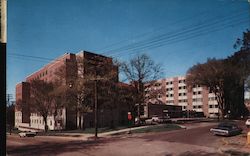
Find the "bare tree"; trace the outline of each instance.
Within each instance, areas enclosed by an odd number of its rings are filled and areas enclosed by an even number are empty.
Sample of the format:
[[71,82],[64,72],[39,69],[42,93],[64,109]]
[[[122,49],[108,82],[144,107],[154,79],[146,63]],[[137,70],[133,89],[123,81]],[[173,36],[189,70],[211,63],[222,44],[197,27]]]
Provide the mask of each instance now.
[[[83,128],[85,117],[88,113],[93,112],[96,106],[95,105],[98,101],[98,107],[101,107],[101,103],[105,103],[106,106],[113,99],[103,100],[106,98],[110,98],[107,93],[110,93],[110,90],[108,90],[113,83],[118,80],[117,71],[112,63],[109,59],[107,60],[103,57],[94,55],[86,56],[90,58],[86,58],[80,55],[76,59],[77,64],[76,65],[76,72],[75,70],[76,75],[72,74],[74,76],[67,75],[67,69],[65,65],[61,66],[59,70],[55,73],[58,77],[58,81],[63,83],[60,85],[66,87],[61,87],[65,92],[65,106],[70,106],[73,110],[74,108],[77,115],[79,128]],[[104,91],[104,89],[108,89]]]
[[49,114],[50,114],[53,107],[53,97],[52,92],[54,88],[52,83],[41,80],[34,79],[30,83],[31,98],[30,101],[31,111],[34,112],[38,113],[42,116],[45,123],[45,132],[47,132],[48,131],[47,118]]
[[121,67],[122,71],[125,75],[128,81],[129,81],[132,83],[136,90],[135,100],[138,105],[138,106],[137,114],[138,118],[140,124],[140,109],[142,105],[145,101],[145,97],[144,86],[145,84],[150,82],[153,80],[159,79],[162,75],[162,70],[160,65],[155,63],[150,57],[145,54],[141,54],[143,55],[139,55],[127,62],[122,63]]
[[186,81],[187,83],[188,89],[192,89],[193,86],[199,85],[207,87],[209,90],[215,94],[219,109],[222,118],[224,117],[225,103],[224,81],[225,77],[225,65],[223,61],[224,60],[208,59],[206,63],[202,64],[199,64],[195,65],[188,70],[187,75]]

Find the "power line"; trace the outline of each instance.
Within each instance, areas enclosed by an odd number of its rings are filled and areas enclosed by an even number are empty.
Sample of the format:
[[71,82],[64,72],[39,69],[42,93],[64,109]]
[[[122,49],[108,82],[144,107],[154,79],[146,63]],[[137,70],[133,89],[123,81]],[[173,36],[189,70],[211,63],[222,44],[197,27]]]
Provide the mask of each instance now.
[[[176,32],[170,32],[165,33],[155,37],[152,37],[148,39],[143,40],[140,42],[135,43],[123,46],[122,47],[110,50],[107,51],[101,54],[108,54],[113,52],[113,54],[115,50],[116,52],[121,50],[124,49],[128,48],[132,46],[136,46],[140,45],[144,43],[144,44],[148,42],[156,42],[160,39],[163,39],[170,36],[167,35],[175,36],[175,33],[180,33],[182,31],[184,32],[188,30],[191,31],[191,30],[194,31],[197,29],[202,29],[200,28],[216,25],[214,24],[225,22],[229,20],[229,21],[234,19],[234,18],[238,19],[238,16],[247,11],[243,10],[245,11],[242,11],[232,15],[233,16],[218,18],[221,16],[215,17],[214,17],[212,18],[212,22],[207,22],[203,23],[193,24],[181,29],[176,31]],[[214,22],[213,20],[215,18]],[[237,17],[234,17],[235,16]]]
[[[226,20],[222,21],[221,19],[218,19],[212,22],[209,23],[211,24],[204,23],[200,25],[194,25],[197,27],[187,28],[181,31],[164,34],[163,34],[157,37],[159,38],[154,38],[150,40],[148,39],[143,42],[135,44],[136,45],[129,45],[124,48],[124,46],[116,50],[119,51],[127,51],[131,50],[136,51],[132,53],[137,53],[137,50],[144,48],[150,49],[155,48],[169,44],[171,44],[175,43],[189,39],[196,37],[198,37],[203,34],[208,32],[212,32],[220,30],[226,26],[231,26],[239,23],[235,23],[237,22],[245,22],[240,20],[242,19],[231,19],[229,24],[225,25],[221,28],[220,29],[216,28],[215,30],[214,25],[214,24],[218,23],[227,22],[228,19],[223,18]],[[14,53],[10,53],[7,55],[18,58],[19,57],[34,59],[38,61],[60,61],[62,60],[49,58],[35,56],[27,55],[23,55]],[[124,53],[121,52],[119,53],[114,53],[113,56],[120,56]],[[213,26],[210,29],[209,26]],[[208,30],[211,29],[213,30]]]
[[[170,43],[174,41],[175,44],[177,40],[179,42],[178,37],[182,39],[183,41],[183,36],[192,35],[191,37],[198,37],[199,34],[204,33],[203,31],[208,32],[214,32],[214,28],[213,31],[203,30],[203,29],[207,27],[198,26],[200,27],[197,27],[196,27],[189,30],[188,29],[180,32],[174,33],[166,38],[160,38],[160,40],[154,40],[150,42],[145,46],[139,46],[129,47],[126,49],[119,49],[124,51],[127,50],[131,50],[137,48],[142,48],[157,47],[160,42],[160,44],[165,42],[167,43],[170,42]],[[41,61],[62,61],[58,59],[55,59],[44,57],[28,55],[24,55],[15,53],[8,53],[7,55],[15,57],[20,57],[29,58]],[[229,26],[238,24],[240,23],[235,23],[238,19],[234,20],[236,21],[228,21],[233,23],[227,23],[229,24],[225,25],[221,28],[216,31],[223,29],[227,26]],[[241,20],[238,22],[246,22]],[[156,44],[149,44],[151,43],[158,43]],[[195,33],[199,32],[198,35]],[[202,29],[200,31],[198,28]],[[120,52],[118,55],[121,54]],[[190,38],[189,36],[188,40]],[[186,40],[185,37],[184,40]],[[164,40],[167,39],[169,40]],[[197,28],[198,30],[197,32]],[[166,42],[167,41],[169,42]]]
[[[199,14],[186,19],[185,18],[182,20],[178,20],[172,23],[169,24],[174,25],[180,23],[181,23],[188,20],[193,19],[202,15],[205,15],[211,13],[208,11],[203,11],[205,12],[197,13]],[[114,43],[108,46],[103,47],[103,48],[98,49],[98,51],[101,50],[108,49],[106,48],[110,49],[110,48],[115,46],[116,45],[123,44],[125,42],[131,40],[129,39],[125,39],[127,40],[122,40]],[[146,36],[153,33],[155,34],[155,32],[166,29],[165,26],[161,26],[163,27],[160,27],[157,29],[156,30],[141,34],[140,34],[134,37],[139,37]],[[235,4],[237,2],[231,2],[229,6],[228,4],[226,7],[230,7],[230,6]],[[238,9],[236,9],[234,10],[230,11],[233,13],[238,12]],[[103,52],[105,53],[100,53],[103,54],[108,54],[108,52]],[[224,7],[224,3],[221,3],[220,7],[222,4]],[[213,17],[216,18],[218,17]]]
[[[148,39],[138,43],[134,44],[132,44],[115,49],[112,51],[116,51],[114,53],[118,51],[127,50],[131,50],[137,47],[142,47],[146,45],[155,43],[169,39],[176,38],[176,37],[181,35],[182,36],[186,35],[186,33],[190,33],[203,30],[204,32],[207,28],[212,27],[212,29],[214,25],[218,23],[227,22],[228,19],[227,19],[223,21],[219,19],[219,20],[213,22],[208,24],[206,23],[201,24],[197,25],[197,24],[194,26],[190,28],[186,28],[181,30],[180,32],[179,30],[176,32],[172,32],[160,35],[160,36]],[[236,16],[237,19],[232,19],[235,21],[230,20],[229,22],[237,22],[237,20],[239,20]]]
[[148,49],[146,50],[157,48],[168,45],[173,44],[187,40],[205,35],[208,33],[219,31],[219,30],[228,28],[229,27],[227,26],[231,26],[247,22],[249,21],[240,21],[240,22],[233,24],[226,25],[227,27],[215,28],[210,30],[192,33],[193,34],[189,34],[189,36],[184,36],[181,38],[175,38],[170,40],[169,39],[167,43],[166,41],[159,42],[156,44],[146,45],[142,47],[137,47],[125,49],[122,51],[127,51],[129,50],[133,52],[129,53],[125,53],[123,52],[117,53],[111,56],[114,56],[112,57],[117,56],[121,56],[125,54],[141,53],[138,51],[142,49]]

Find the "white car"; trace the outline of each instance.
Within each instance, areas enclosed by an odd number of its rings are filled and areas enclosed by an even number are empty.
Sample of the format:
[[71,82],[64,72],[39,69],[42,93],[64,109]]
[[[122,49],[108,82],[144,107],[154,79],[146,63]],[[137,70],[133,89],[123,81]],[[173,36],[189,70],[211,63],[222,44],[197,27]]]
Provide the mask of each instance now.
[[35,134],[37,133],[28,131],[25,131],[18,133],[20,137],[33,137],[37,135]]
[[250,127],[250,119],[247,119],[245,123],[248,128]]

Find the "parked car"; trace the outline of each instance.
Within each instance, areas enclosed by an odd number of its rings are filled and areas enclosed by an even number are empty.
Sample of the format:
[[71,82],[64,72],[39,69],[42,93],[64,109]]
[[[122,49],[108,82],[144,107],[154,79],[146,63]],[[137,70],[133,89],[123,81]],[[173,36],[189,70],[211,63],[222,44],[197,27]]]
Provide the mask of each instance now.
[[153,117],[146,120],[145,121],[146,124],[154,124],[165,123],[169,120],[169,116],[162,118],[156,115],[153,115],[155,116],[151,116]]
[[247,119],[245,123],[248,128],[250,127],[250,119]]
[[18,133],[20,137],[32,137],[36,136],[36,133],[35,132],[27,131],[23,131]]
[[237,124],[233,123],[223,122],[225,123],[221,123],[215,128],[211,128],[210,131],[215,135],[230,136],[236,135],[241,133],[242,131],[243,130],[239,127],[238,126]]

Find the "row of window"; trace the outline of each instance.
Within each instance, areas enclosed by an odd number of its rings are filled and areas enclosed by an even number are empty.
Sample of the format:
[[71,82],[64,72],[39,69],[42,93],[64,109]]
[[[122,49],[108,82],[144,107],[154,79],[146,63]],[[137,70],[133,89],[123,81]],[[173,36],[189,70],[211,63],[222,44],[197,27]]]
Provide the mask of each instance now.
[[[40,124],[44,125],[46,123],[42,120],[44,119],[37,120],[39,119],[32,119],[31,122],[33,124]],[[49,124],[50,122],[50,126],[52,126],[52,120],[50,120]]]
[[16,116],[22,116],[22,113],[20,112],[16,112]]
[[201,98],[197,98],[193,99],[193,102],[202,102],[204,100]]
[[179,90],[184,89],[186,89],[186,86],[181,86],[180,85]]
[[169,81],[171,82],[166,82],[166,85],[173,84],[173,81]]
[[167,94],[166,97],[173,97],[173,94]]
[[166,102],[167,104],[172,103],[174,103],[174,100],[167,100]]
[[15,119],[16,123],[21,123],[23,121],[20,119]]
[[187,102],[187,99],[182,99],[177,101],[179,101],[179,103]]
[[46,71],[39,74],[36,78],[38,79],[48,74],[47,71],[46,69]]
[[201,93],[201,91],[196,91],[198,92],[193,92],[193,95],[200,95]]
[[186,93],[179,93],[179,96],[186,96]]
[[185,78],[184,80],[179,80],[179,83],[185,83],[186,82]]
[[172,91],[174,89],[172,88],[167,88],[166,91]]
[[42,120],[40,119],[41,120],[35,119],[31,119],[31,123],[38,124],[38,123],[43,124],[44,124],[43,119]]
[[218,108],[218,105],[209,105],[209,108]]
[[202,105],[195,105],[194,104],[193,109],[198,109],[202,108]]
[[217,99],[216,97],[209,97],[208,99],[209,101],[213,101]]

